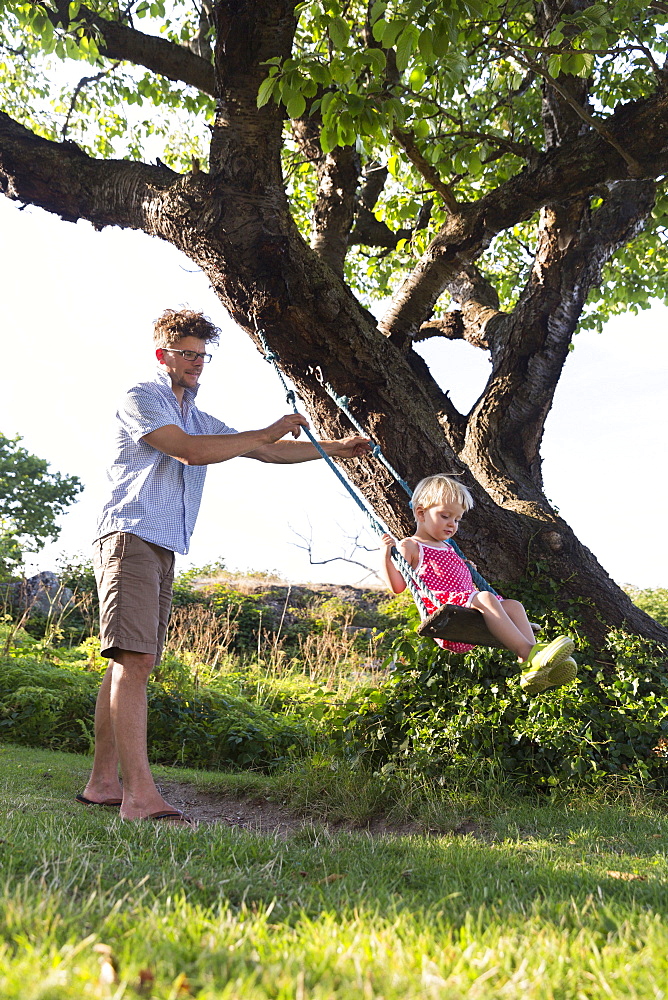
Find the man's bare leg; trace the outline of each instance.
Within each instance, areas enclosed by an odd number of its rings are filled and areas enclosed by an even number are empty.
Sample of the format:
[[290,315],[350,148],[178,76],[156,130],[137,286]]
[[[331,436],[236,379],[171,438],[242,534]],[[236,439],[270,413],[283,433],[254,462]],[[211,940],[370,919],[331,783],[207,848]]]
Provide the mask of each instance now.
[[[128,820],[139,819],[157,812],[177,810],[160,795],[150,770],[147,752],[147,682],[154,664],[154,655],[122,650],[117,650],[105,675],[96,706],[96,746],[93,770],[84,794],[95,801],[122,797],[121,817]],[[118,779],[119,763],[123,782],[122,788]]]
[[95,747],[93,767],[83,795],[91,801],[97,803],[122,799],[123,792],[118,773],[118,758],[110,714],[110,696],[112,677],[112,663],[110,662],[103,679],[97,698],[95,712]]
[[123,800],[121,808],[121,818],[130,820],[143,818],[157,812],[176,809],[159,794],[149,767],[147,751],[147,682],[154,665],[154,655],[123,650],[116,653],[112,666],[112,676],[110,696],[110,713],[123,783]]

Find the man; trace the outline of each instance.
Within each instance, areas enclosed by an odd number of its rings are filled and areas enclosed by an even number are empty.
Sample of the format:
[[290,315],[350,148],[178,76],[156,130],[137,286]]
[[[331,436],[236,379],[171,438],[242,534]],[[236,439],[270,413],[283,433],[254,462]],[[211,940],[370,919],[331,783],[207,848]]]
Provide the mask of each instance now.
[[[155,325],[154,338],[159,369],[155,379],[136,385],[126,395],[116,415],[115,457],[108,471],[111,491],[100,520],[94,550],[94,563],[100,601],[101,651],[110,661],[98,695],[95,714],[95,754],[91,776],[79,801],[87,805],[119,806],[124,820],[151,819],[181,823],[189,821],[160,795],[150,771],[147,752],[147,682],[152,669],[160,660],[170,610],[175,552],[186,554],[200,504],[206,466],[241,456],[271,463],[300,463],[321,457],[312,443],[281,439],[290,434],[296,439],[307,422],[301,414],[288,414],[263,429],[238,432],[195,407],[195,398],[203,365],[211,359],[205,346],[218,341],[219,331],[201,312],[167,310]],[[369,440],[358,436],[321,443],[327,454],[345,459],[368,453]]]

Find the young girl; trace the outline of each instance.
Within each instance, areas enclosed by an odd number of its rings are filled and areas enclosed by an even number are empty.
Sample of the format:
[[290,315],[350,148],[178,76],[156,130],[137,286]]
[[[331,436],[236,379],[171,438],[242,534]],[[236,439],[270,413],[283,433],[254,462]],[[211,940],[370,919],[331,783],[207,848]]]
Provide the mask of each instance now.
[[[417,527],[414,535],[397,543],[390,535],[383,535],[385,550],[382,571],[386,584],[395,594],[406,590],[406,582],[390,558],[392,547],[396,545],[415,573],[442,603],[475,608],[482,613],[489,631],[516,655],[524,668],[520,683],[529,695],[573,681],[576,674],[576,665],[571,655],[574,649],[573,639],[563,635],[549,643],[537,643],[523,605],[515,600],[506,600],[487,591],[479,591],[474,584],[467,563],[458,556],[448,541],[456,532],[463,514],[474,505],[468,490],[454,478],[440,474],[421,479],[414,492],[411,503]],[[436,639],[440,645],[455,652],[465,652],[473,646]],[[425,599],[429,613],[437,609]]]

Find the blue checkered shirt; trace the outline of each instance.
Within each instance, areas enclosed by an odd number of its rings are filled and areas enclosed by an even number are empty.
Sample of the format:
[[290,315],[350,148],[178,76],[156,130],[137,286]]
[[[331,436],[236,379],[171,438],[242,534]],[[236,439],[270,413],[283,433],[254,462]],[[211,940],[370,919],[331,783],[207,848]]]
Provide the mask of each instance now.
[[188,466],[154,448],[142,440],[144,436],[164,426],[175,424],[189,434],[227,434],[236,432],[216,418],[197,409],[194,402],[197,390],[184,389],[183,408],[179,406],[167,374],[159,371],[154,380],[137,384],[126,394],[117,411],[113,458],[106,472],[112,492],[98,523],[96,539],[115,531],[131,532],[144,540],[182,554],[187,554],[200,505],[206,473],[206,466]]

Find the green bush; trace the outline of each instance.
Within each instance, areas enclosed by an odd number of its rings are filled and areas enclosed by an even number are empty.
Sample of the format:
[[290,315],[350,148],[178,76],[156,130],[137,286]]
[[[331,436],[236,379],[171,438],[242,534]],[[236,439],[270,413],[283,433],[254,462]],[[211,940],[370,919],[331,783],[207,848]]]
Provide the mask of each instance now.
[[[196,690],[192,684],[185,690],[177,691],[153,680],[148,687],[148,728],[149,756],[154,763],[175,764],[202,768],[247,767],[269,769],[284,761],[286,757],[302,754],[311,741],[307,723],[287,714],[276,715],[239,697],[207,688]],[[0,658],[0,739],[7,742],[85,753],[92,749],[94,706],[101,678],[99,663],[86,647],[78,651],[45,649],[43,644],[20,632],[10,653]]]
[[279,765],[289,758],[302,755],[311,741],[306,724],[295,717],[279,717],[244,700],[207,689],[189,695],[166,691],[162,685],[150,683],[148,721],[150,758],[157,763],[177,763],[184,766],[208,769],[219,769],[233,767],[252,767],[258,769],[270,769]]
[[634,603],[640,608],[662,625],[668,626],[668,589],[662,588],[639,589],[632,586],[627,586],[624,589]]
[[[667,650],[648,651],[646,642],[618,631],[610,633],[603,657],[580,642],[578,680],[572,685],[529,699],[519,686],[519,669],[512,654],[505,651],[478,647],[462,657],[442,650],[432,641],[410,634],[396,642],[391,657],[393,676],[383,688],[368,693],[343,724],[349,744],[362,746],[376,766],[404,766],[428,775],[482,776],[492,770],[535,790],[584,780],[595,781],[611,774],[668,789],[668,703]],[[569,631],[567,622],[558,631]]]

